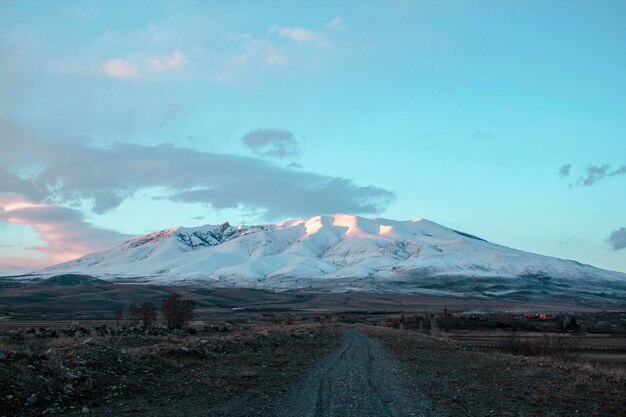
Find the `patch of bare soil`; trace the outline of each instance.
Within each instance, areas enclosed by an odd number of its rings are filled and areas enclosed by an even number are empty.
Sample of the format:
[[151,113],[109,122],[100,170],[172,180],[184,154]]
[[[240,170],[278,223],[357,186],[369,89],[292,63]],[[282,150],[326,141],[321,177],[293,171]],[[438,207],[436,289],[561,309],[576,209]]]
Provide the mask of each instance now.
[[74,329],[61,331],[53,329],[6,331],[0,334],[0,416],[79,415],[117,416],[124,415],[144,416],[175,415],[200,416],[258,416],[271,415],[277,399],[285,394],[288,385],[307,371],[309,366],[333,348],[338,341],[340,332],[336,327],[322,327],[318,325],[228,325],[212,327],[194,334],[157,329],[146,332],[142,330]]
[[626,416],[624,397],[626,390],[626,379],[550,358],[515,356],[507,354],[478,351],[461,343],[442,338],[421,335],[416,332],[371,326],[363,327],[364,333],[376,338],[403,364],[415,389],[425,395],[445,415],[458,416]]

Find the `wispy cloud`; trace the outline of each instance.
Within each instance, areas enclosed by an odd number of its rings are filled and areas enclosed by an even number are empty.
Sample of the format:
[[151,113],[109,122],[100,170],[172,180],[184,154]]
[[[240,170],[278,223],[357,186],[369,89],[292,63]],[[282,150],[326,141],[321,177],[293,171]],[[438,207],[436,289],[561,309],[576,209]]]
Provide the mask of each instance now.
[[327,23],[326,27],[330,30],[338,31],[342,32],[346,30],[347,28],[344,19],[340,16],[335,16],[331,21]]
[[561,246],[575,245],[586,241],[587,239],[575,236],[570,236],[562,239],[557,243]]
[[620,250],[626,248],[626,228],[623,227],[613,232],[612,232],[608,239],[608,243],[611,245],[614,250]]
[[114,78],[126,80],[130,80],[135,78],[139,75],[139,70],[137,66],[127,61],[122,59],[117,58],[113,59],[107,60],[102,63],[101,67],[105,75]]
[[185,62],[185,55],[178,51],[174,51],[170,56],[164,57],[154,57],[146,60],[146,65],[147,69],[157,72],[165,72],[177,70],[180,70],[183,66]]
[[226,67],[231,66],[234,64],[243,64],[258,63],[263,67],[281,66],[288,65],[290,61],[278,47],[271,42],[265,39],[258,39],[250,36],[248,37],[243,37],[242,48],[241,52],[227,59],[224,63]]
[[154,56],[136,63],[132,61],[119,58],[110,59],[101,63],[101,69],[106,76],[123,80],[132,80],[142,78],[154,74],[176,71],[182,69],[186,61],[185,55],[179,51],[174,51],[171,55],[165,56]]
[[28,248],[39,252],[43,256],[33,259],[0,256],[0,269],[4,266],[37,267],[67,261],[97,250],[101,250],[122,242],[132,237],[113,231],[95,227],[86,221],[79,210],[57,206],[49,204],[34,203],[21,197],[15,196],[0,195],[0,223],[5,222],[30,226],[47,245]]
[[[101,78],[129,82],[146,81],[155,82],[168,79],[176,74],[177,80],[248,86],[257,83],[267,74],[284,75],[287,67],[291,77],[312,70],[308,62],[331,63],[326,55],[333,52],[330,46],[345,32],[345,22],[339,15],[317,30],[299,26],[278,23],[269,29],[265,26],[258,32],[248,32],[245,26],[229,26],[230,33],[224,33],[224,26],[213,22],[219,19],[210,13],[197,12],[189,13],[182,10],[176,17],[146,21],[140,27],[114,26],[96,36],[80,38],[81,50],[52,53],[55,48],[34,30],[25,28],[13,36],[4,36],[0,41],[0,70],[16,96],[21,96],[23,91],[31,89],[30,83],[18,82],[27,77],[40,80],[60,77],[90,82]],[[297,48],[293,44],[314,46],[314,48]]]
[[245,146],[257,155],[275,157],[281,159],[292,157],[296,157],[300,155],[302,151],[296,138],[293,132],[282,129],[269,129],[257,129],[246,134],[241,139]]
[[489,132],[485,132],[481,130],[478,130],[473,133],[472,138],[478,140],[482,140],[491,139],[493,136],[493,134]]
[[270,33],[274,33],[281,37],[289,39],[299,44],[310,44],[320,48],[328,48],[331,44],[327,37],[318,32],[300,27],[279,27],[275,26],[270,29]]
[[585,170],[584,174],[579,177],[576,182],[576,185],[581,186],[591,186],[595,184],[599,181],[607,177],[611,177],[626,174],[626,165],[624,165],[618,169],[612,170],[609,164],[602,165],[594,165],[590,166]]
[[[616,169],[612,169],[610,164],[604,164],[602,165],[589,165],[578,177],[574,183],[569,185],[570,187],[591,186],[595,185],[598,182],[608,177],[613,177],[626,174],[626,164]],[[571,176],[572,166],[571,162],[566,164],[563,164],[559,170],[559,177],[562,179]]]
[[[396,197],[393,192],[379,187],[356,185],[353,180],[286,168],[272,164],[262,159],[228,154],[204,152],[167,144],[155,146],[121,143],[105,148],[96,148],[77,143],[61,145],[45,145],[33,139],[9,137],[4,144],[14,152],[0,155],[0,164],[6,167],[0,177],[0,193],[12,193],[33,201],[58,203],[91,202],[94,213],[104,213],[117,207],[125,200],[140,190],[158,186],[170,192],[164,197],[171,200],[208,204],[216,209],[237,208],[261,211],[269,218],[292,216],[305,216],[331,212],[379,213]],[[21,177],[17,171],[11,171],[11,167],[36,170],[36,174]]]
[[622,175],[626,174],[626,165],[623,165],[623,166],[611,172],[610,176]]

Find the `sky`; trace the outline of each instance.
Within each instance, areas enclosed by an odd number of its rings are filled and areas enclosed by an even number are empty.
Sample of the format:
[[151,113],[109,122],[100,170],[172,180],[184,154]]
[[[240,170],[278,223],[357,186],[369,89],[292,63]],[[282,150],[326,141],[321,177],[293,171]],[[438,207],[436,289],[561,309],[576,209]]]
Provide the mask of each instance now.
[[250,1],[0,1],[0,274],[25,272],[113,246],[139,234],[172,227],[211,224],[258,224],[339,212],[401,220],[425,218],[506,246],[626,272],[626,1],[322,1],[308,2]]

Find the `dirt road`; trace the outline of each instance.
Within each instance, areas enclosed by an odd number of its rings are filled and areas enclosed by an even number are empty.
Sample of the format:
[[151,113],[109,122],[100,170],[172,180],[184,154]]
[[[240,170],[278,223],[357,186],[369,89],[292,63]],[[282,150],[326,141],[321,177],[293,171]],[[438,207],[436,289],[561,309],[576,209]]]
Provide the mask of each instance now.
[[409,388],[400,367],[380,344],[363,334],[360,330],[353,328],[345,332],[339,345],[319,362],[304,379],[294,385],[285,399],[279,403],[276,415],[281,416],[309,416],[313,417],[330,416],[435,416],[432,405],[423,396]]

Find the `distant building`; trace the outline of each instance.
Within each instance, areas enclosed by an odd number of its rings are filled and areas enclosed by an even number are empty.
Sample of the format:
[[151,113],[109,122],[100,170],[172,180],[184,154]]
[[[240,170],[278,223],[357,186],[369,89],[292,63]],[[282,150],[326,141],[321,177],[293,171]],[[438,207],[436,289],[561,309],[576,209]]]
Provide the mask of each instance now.
[[551,320],[553,320],[559,317],[557,314],[549,313],[535,313],[533,314],[524,314],[524,317],[528,319]]

